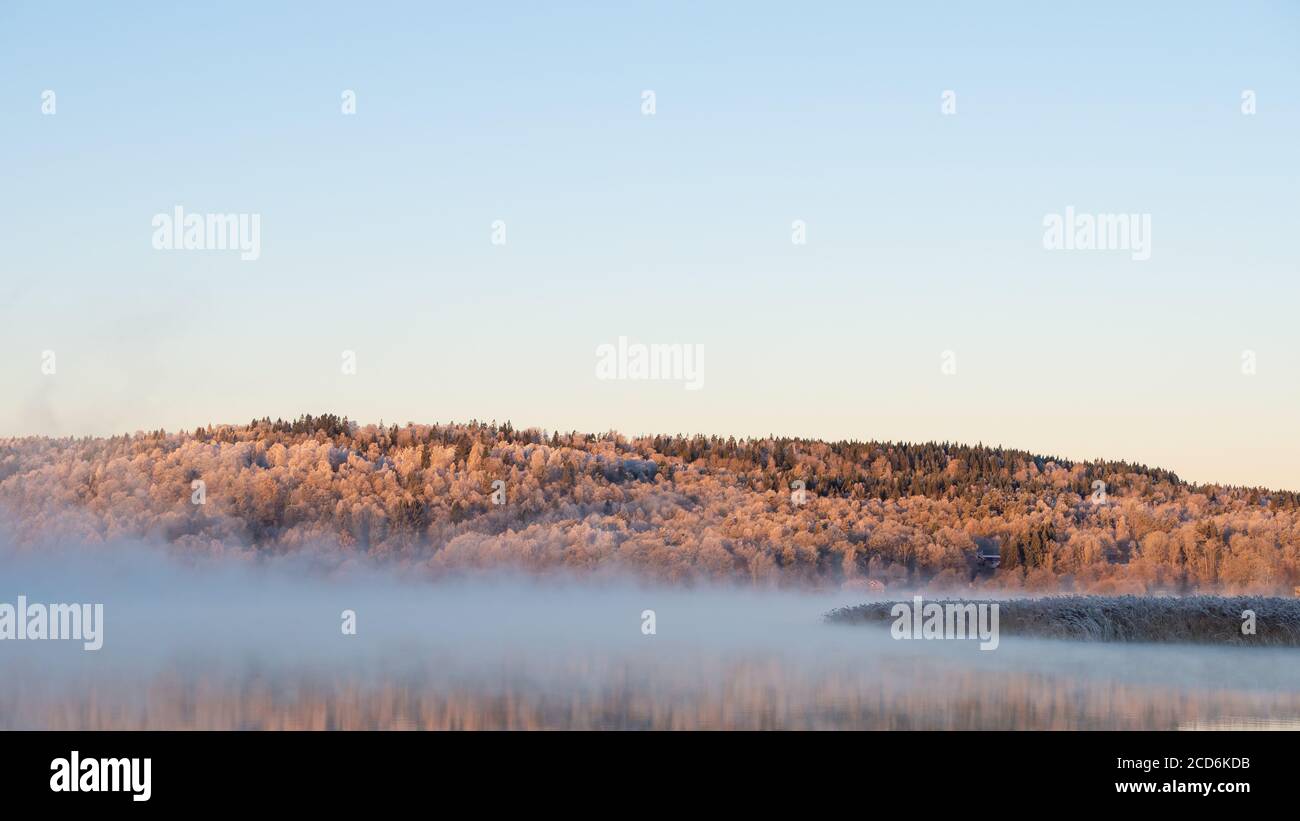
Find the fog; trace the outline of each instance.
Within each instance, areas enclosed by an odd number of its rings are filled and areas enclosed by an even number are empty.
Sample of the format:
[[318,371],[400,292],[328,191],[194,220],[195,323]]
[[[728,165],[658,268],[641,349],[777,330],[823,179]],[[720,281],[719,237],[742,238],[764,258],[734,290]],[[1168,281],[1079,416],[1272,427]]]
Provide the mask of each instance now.
[[[92,547],[0,548],[0,603],[103,603],[103,647],[87,652],[79,641],[0,640],[0,727],[766,727],[1175,727],[1191,722],[1279,722],[1300,718],[1300,652],[1283,648],[1116,645],[1003,637],[996,651],[980,651],[977,641],[892,641],[887,626],[823,624],[822,617],[831,608],[864,601],[861,592],[807,593],[735,587],[663,588],[616,576],[473,574],[434,578],[415,570],[359,564],[326,552],[285,557],[195,558],[161,546],[123,543]],[[356,613],[356,635],[343,635],[344,610]],[[642,632],[646,610],[654,611],[654,635]]]

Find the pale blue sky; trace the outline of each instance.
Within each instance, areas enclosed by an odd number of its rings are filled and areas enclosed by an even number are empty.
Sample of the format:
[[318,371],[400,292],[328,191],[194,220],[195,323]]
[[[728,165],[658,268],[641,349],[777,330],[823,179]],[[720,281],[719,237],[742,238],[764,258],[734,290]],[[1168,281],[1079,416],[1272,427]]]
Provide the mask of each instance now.
[[[332,411],[365,421],[501,419],[548,428],[984,441],[1076,458],[1122,458],[1163,465],[1190,479],[1300,488],[1300,248],[1300,3],[1096,3],[1078,8],[1034,3],[614,4],[310,4],[5,4],[0,6],[0,374],[0,435],[105,433]],[[705,389],[688,393],[678,384],[595,380],[595,347],[623,335],[641,341],[705,345]],[[236,253],[154,251],[150,219],[178,204],[189,211],[261,214],[262,258],[242,263]],[[1069,205],[1086,212],[1150,213],[1153,258],[1134,263],[1125,252],[1045,252],[1042,218]],[[340,374],[342,350],[357,351],[357,375]],[[356,90],[357,115],[339,113],[343,89]],[[792,220],[807,222],[808,245],[790,243]],[[1241,114],[1242,90],[1256,91],[1258,114]],[[490,244],[495,219],[507,222],[507,246]],[[657,114],[641,115],[642,90],[656,91]],[[57,92],[57,114],[41,114],[42,90]],[[41,351],[56,351],[57,373],[41,374]],[[957,92],[956,116],[939,111],[946,89]],[[943,350],[956,353],[957,374],[939,372]],[[1240,373],[1245,349],[1256,352],[1257,374]]]

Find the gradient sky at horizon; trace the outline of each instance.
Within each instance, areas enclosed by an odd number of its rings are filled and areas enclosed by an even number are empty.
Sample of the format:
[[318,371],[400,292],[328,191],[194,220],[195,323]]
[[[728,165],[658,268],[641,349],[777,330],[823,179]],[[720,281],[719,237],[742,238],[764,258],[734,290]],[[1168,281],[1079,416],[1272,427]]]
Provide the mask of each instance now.
[[[10,2],[0,6],[0,220],[6,241],[0,269],[0,435],[102,434],[334,411],[365,422],[501,420],[542,428],[984,442],[1076,459],[1124,459],[1170,468],[1186,479],[1300,489],[1300,247],[1300,4],[1293,3],[823,4],[455,4],[140,6]],[[242,263],[237,253],[153,250],[151,218],[179,204],[188,211],[261,214],[262,258]],[[1152,259],[1137,263],[1125,252],[1044,251],[1043,216],[1065,210],[1151,214]],[[617,340],[705,345],[705,386],[595,380],[596,347]],[[41,115],[42,90],[57,92],[57,115]],[[356,90],[357,114],[340,114],[342,90]],[[508,245],[490,243],[492,221],[507,222]],[[357,375],[340,373],[341,351],[356,351]],[[1258,114],[1241,114],[1242,90],[1256,91]],[[641,115],[642,90],[656,91],[657,114]],[[794,219],[807,222],[807,245],[790,243]],[[956,91],[957,115],[940,113],[942,91]],[[57,353],[57,374],[41,374],[41,351]],[[1255,351],[1257,373],[1242,375],[1242,351]],[[957,374],[940,373],[944,350],[956,353]]]

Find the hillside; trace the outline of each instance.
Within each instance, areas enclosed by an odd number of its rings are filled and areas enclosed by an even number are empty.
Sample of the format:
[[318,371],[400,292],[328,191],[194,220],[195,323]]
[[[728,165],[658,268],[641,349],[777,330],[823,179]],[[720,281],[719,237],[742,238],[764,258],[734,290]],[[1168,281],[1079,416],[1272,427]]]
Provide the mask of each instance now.
[[617,434],[552,433],[500,424],[365,426],[328,415],[166,433],[162,431],[106,438],[0,440],[0,518],[20,543],[157,539],[189,551],[282,553],[312,547],[439,569],[490,566],[629,570],[661,580],[738,579],[766,584],[1061,590],[1115,594],[1153,592],[1291,593],[1300,582],[1300,501],[1294,493],[1184,483],[1168,471],[1120,462],[1073,462],[992,446],[666,436],[628,439]]

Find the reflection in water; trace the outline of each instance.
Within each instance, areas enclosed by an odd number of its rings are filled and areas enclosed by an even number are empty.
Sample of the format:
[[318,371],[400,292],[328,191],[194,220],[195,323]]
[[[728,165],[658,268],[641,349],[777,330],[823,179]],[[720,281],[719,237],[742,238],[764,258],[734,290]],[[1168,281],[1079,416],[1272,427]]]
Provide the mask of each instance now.
[[1264,719],[1247,716],[1235,716],[1205,721],[1201,720],[1188,721],[1179,725],[1178,729],[1186,731],[1223,730],[1260,731],[1293,731],[1300,730],[1300,719]]
[[1191,686],[1020,669],[1001,671],[990,665],[968,666],[942,659],[879,657],[876,664],[806,667],[796,655],[722,659],[678,656],[669,663],[596,659],[510,664],[472,674],[447,675],[439,663],[417,673],[408,666],[361,675],[341,675],[324,670],[246,670],[236,674],[161,671],[140,685],[129,680],[65,681],[55,688],[40,674],[9,675],[0,703],[0,726],[69,729],[1060,729],[1295,728],[1300,722],[1300,693],[1260,689],[1209,686],[1204,680]]

